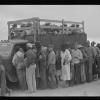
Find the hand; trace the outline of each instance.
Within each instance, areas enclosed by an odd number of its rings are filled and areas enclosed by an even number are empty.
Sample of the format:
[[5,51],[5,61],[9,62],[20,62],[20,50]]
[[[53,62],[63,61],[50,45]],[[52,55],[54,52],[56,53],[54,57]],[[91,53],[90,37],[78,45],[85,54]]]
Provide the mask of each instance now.
[[42,59],[42,56],[40,54],[39,59]]

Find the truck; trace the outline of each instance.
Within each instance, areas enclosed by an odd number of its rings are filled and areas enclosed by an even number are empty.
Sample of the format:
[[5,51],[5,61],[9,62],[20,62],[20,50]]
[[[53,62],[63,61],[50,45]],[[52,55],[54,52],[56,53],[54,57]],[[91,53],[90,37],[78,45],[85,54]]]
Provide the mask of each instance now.
[[6,71],[7,81],[8,87],[10,84],[10,88],[12,86],[17,86],[13,84],[17,84],[18,86],[18,80],[15,67],[13,66],[12,61],[14,54],[16,51],[16,46],[21,46],[24,50],[26,53],[26,44],[29,42],[34,43],[39,42],[44,46],[48,46],[49,44],[53,44],[54,46],[54,50],[57,50],[61,48],[59,47],[63,44],[69,43],[72,49],[75,42],[77,42],[83,45],[85,45],[87,40],[87,35],[84,31],[84,22],[76,22],[60,20],[56,20],[42,19],[35,17],[33,18],[25,19],[13,21],[8,21],[8,40],[6,41],[1,41],[0,44],[0,57],[2,61]]
[[15,66],[13,66],[12,61],[14,55],[16,51],[17,46],[18,46],[22,47],[25,52],[26,52],[26,44],[29,42],[27,40],[23,40],[17,39],[19,40],[6,40],[8,41],[4,40],[6,41],[1,41],[0,44],[0,60],[4,66],[5,68],[7,82],[7,86],[11,88],[17,88],[13,86],[19,86],[18,79]]
[[72,48],[73,48],[74,43],[77,42],[83,45],[86,45],[87,38],[87,34],[84,31],[84,21],[80,22],[65,21],[64,19],[60,20],[53,20],[45,19],[41,19],[37,17],[33,17],[35,18],[23,19],[24,20],[9,21],[8,24],[8,40],[17,39],[21,39],[28,40],[28,41],[33,43],[37,41],[40,41],[41,45],[46,46],[50,45],[48,44],[53,44],[55,50],[60,49],[60,46],[63,44],[69,43]]

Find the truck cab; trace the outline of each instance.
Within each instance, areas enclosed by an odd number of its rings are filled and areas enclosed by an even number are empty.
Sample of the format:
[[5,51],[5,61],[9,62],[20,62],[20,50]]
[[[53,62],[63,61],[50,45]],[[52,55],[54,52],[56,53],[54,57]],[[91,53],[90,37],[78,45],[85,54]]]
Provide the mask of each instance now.
[[22,47],[25,52],[26,52],[26,43],[29,41],[25,40],[10,40],[7,42],[0,43],[0,58],[5,68],[6,72],[6,77],[8,81],[7,82],[9,86],[9,82],[12,83],[13,86],[13,84],[18,82],[18,80],[15,67],[13,66],[12,61],[14,55],[16,51],[16,47],[18,46]]

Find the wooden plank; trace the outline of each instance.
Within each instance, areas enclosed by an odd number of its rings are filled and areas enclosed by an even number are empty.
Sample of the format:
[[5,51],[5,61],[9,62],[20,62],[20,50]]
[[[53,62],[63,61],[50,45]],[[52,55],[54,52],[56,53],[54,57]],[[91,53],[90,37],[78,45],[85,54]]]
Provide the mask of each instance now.
[[[62,23],[62,20],[54,20],[44,19],[40,19],[40,21],[49,22],[51,22]],[[68,23],[75,24],[82,24],[82,22],[78,22],[68,21],[64,21],[64,23]]]
[[15,28],[15,30],[30,30],[35,28],[33,27],[25,27],[21,28]]
[[54,26],[40,26],[41,29],[49,29],[47,28],[54,29],[62,29],[62,27]]
[[30,19],[25,19],[12,21],[8,21],[7,25],[8,24],[21,24],[23,22],[33,22],[34,21],[33,18],[28,18]]
[[[54,29],[62,29],[62,27],[56,26],[40,26],[41,29],[49,29],[47,28]],[[69,27],[63,27],[63,28],[68,30],[69,29],[84,29],[82,28]]]
[[[62,20],[56,20],[44,19],[40,19],[37,17],[32,18],[25,19],[13,21],[8,21],[8,24],[12,24],[17,23],[15,24],[19,23],[17,24],[24,22],[30,22],[36,20],[47,22],[53,22],[62,23]],[[70,21],[64,21],[64,23],[79,24],[82,24],[82,22],[78,22]]]

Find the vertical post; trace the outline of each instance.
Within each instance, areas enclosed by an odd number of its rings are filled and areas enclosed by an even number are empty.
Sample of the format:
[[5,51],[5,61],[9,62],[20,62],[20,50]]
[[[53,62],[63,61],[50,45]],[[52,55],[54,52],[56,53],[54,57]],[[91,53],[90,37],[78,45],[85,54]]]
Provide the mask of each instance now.
[[62,19],[62,34],[64,34],[64,19]]
[[33,21],[33,32],[34,38],[34,42],[36,42],[36,23],[34,18]]
[[39,35],[40,31],[39,25],[40,27],[39,23],[40,19],[36,17],[37,18],[33,18],[35,26],[35,31],[34,38],[34,42],[36,42],[38,38],[38,33]]
[[83,29],[83,33],[84,31],[84,21],[82,21]]

